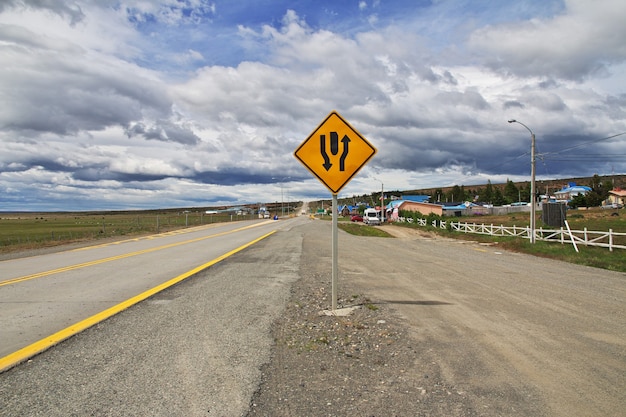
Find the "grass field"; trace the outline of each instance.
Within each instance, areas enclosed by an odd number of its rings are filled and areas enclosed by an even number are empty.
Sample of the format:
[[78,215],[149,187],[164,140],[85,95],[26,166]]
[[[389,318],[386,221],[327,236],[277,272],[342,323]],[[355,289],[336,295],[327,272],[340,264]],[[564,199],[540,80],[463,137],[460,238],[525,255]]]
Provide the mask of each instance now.
[[206,214],[202,212],[165,211],[161,212],[117,212],[87,213],[0,213],[0,253],[53,246],[76,242],[118,237],[167,232],[172,230],[212,223],[243,219],[248,217],[225,214]]
[[[157,212],[144,212],[59,213],[0,213],[0,253],[14,252],[22,250],[42,248],[77,242],[119,237],[128,237],[165,232],[182,228],[249,218],[244,216],[232,216],[228,214],[218,214],[208,215],[203,212],[167,211]],[[618,249],[611,252],[605,248],[579,246],[580,252],[576,253],[572,246],[538,241],[532,246],[527,239],[511,237],[495,237],[483,235],[457,233],[428,226],[424,230],[439,233],[451,237],[490,243],[506,249],[586,265],[618,271],[626,272],[626,251]],[[626,233],[626,210],[612,210],[593,209],[569,211],[567,217],[570,227],[575,230],[606,231],[611,229],[615,232]],[[516,213],[502,216],[491,216],[469,217],[456,219],[445,218],[449,220],[509,226],[527,227],[529,223],[528,213]],[[345,218],[340,227],[350,233],[368,236],[389,236],[378,229],[349,223],[349,219]],[[406,227],[419,227],[414,225],[399,223]],[[538,216],[537,228],[543,226]]]
[[[533,245],[527,239],[518,237],[498,237],[476,234],[468,234],[455,232],[430,226],[423,227],[408,223],[395,223],[404,227],[418,228],[426,232],[440,234],[452,238],[470,240],[496,245],[503,249],[584,265],[622,272],[626,272],[626,249],[616,249],[612,252],[606,248],[579,246],[577,253],[571,244],[538,241]],[[610,229],[615,232],[626,233],[626,210],[604,210],[599,208],[587,210],[572,210],[567,213],[567,220],[572,230],[584,230],[606,232]],[[454,218],[444,218],[448,221],[459,221],[478,224],[526,227],[530,224],[529,213],[516,213],[502,216],[485,216]],[[356,229],[348,224],[340,227],[350,233],[368,236],[373,234],[366,229],[375,229],[366,225]],[[536,223],[537,228],[543,227],[547,229],[552,229],[552,227],[542,225],[539,214]],[[349,218],[343,218],[347,222]]]
[[357,223],[352,223],[342,222],[338,223],[338,227],[343,230],[349,233],[354,235],[376,237],[392,237],[390,234],[381,229],[362,225]]
[[[571,228],[581,230],[586,227],[588,230],[605,231],[611,229],[616,232],[626,232],[626,210],[610,210],[597,208],[593,208],[588,210],[569,210],[567,213],[567,220]],[[497,216],[483,216],[456,218],[449,218],[453,221],[465,221],[469,222],[509,226],[525,227],[529,225],[530,219],[529,213],[512,213],[512,214]],[[540,212],[536,219],[536,227],[552,228],[553,227],[542,225]]]
[[[575,252],[573,245],[539,241],[532,245],[527,239],[515,238],[494,237],[481,235],[473,235],[469,236],[458,233],[452,233],[458,238],[466,238],[483,242],[496,244],[505,249],[564,261],[579,264],[622,272],[626,272],[626,249],[616,249],[611,252],[607,248],[578,245],[579,252]],[[587,210],[571,210],[567,212],[567,220],[572,230],[584,230],[604,232],[611,231],[621,233],[626,233],[626,210],[613,210],[595,208]],[[475,219],[475,223],[480,223],[509,226],[515,225],[524,227],[528,226],[530,221],[528,213],[516,213],[515,215],[487,217],[479,219]],[[554,229],[552,227],[543,225],[539,215],[536,222],[536,228]],[[622,236],[616,244],[626,245],[626,240]]]

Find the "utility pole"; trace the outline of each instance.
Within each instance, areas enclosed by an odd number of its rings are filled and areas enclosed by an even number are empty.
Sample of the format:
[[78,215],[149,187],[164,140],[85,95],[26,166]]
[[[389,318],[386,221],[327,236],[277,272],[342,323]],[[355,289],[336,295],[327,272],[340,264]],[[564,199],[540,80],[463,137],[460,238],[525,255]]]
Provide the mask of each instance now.
[[530,243],[533,244],[535,243],[535,214],[536,210],[535,181],[535,170],[536,166],[535,149],[535,135],[530,128],[529,128],[524,124],[514,119],[512,119],[507,122],[510,123],[517,123],[523,126],[530,132],[531,136],[531,193],[530,200],[531,206],[530,229]]

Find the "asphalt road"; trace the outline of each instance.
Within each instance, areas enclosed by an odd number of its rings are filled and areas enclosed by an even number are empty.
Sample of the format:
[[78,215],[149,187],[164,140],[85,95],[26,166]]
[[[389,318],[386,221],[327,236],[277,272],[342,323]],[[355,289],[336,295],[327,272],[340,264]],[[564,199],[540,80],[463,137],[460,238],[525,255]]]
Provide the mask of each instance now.
[[245,412],[260,375],[259,364],[269,361],[271,341],[269,331],[271,323],[283,309],[289,294],[289,284],[298,278],[297,269],[302,233],[287,231],[298,219],[277,221],[269,225],[282,235],[277,238],[269,237],[243,251],[244,255],[216,265],[88,329],[26,362],[0,374],[0,416],[173,416],[240,415]]
[[131,239],[49,254],[0,262],[0,357],[4,356],[139,294],[224,254],[275,229],[278,223],[271,221],[254,220],[250,221],[217,224],[180,230],[174,232]]
[[[414,360],[428,360],[438,365],[448,386],[453,386],[472,403],[478,415],[623,416],[626,399],[626,274],[589,268],[502,251],[493,246],[427,237],[388,227],[400,236],[395,239],[367,238],[339,233],[340,292],[360,291],[393,307],[407,326],[421,353]],[[302,218],[281,221],[278,232],[243,251],[85,331],[21,365],[0,375],[0,416],[67,415],[236,416],[245,415],[251,397],[260,382],[260,366],[271,359],[270,325],[284,310],[292,283],[299,278],[303,258],[330,267],[330,222]]]

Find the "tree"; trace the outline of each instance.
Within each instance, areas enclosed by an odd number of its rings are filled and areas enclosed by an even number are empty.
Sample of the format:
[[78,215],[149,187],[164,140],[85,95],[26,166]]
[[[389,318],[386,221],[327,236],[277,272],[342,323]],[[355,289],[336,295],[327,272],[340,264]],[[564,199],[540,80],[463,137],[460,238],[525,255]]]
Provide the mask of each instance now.
[[568,204],[571,208],[585,207],[587,206],[586,197],[582,194],[578,194],[571,199]]
[[613,184],[612,180],[608,179],[606,179],[602,182],[601,183],[598,178],[598,181],[597,188],[592,188],[593,191],[597,193],[600,197],[602,201],[606,200],[609,196],[609,190],[610,192],[613,188]]
[[493,204],[496,206],[500,206],[504,204],[506,204],[506,202],[504,198],[500,189],[501,188],[496,187],[494,191]]
[[[520,201],[530,202],[531,190],[531,183],[527,181],[524,185],[519,187],[520,193]],[[539,199],[537,195],[538,194],[538,190],[536,187],[535,191],[536,195],[535,197],[535,201],[539,201]]]
[[519,201],[519,190],[511,180],[507,180],[507,183],[504,190],[504,197],[507,203],[511,203],[514,202]]
[[600,206],[603,200],[601,196],[595,191],[591,191],[585,194],[579,194],[573,197],[568,204],[571,208],[586,207],[593,207]]
[[480,190],[479,197],[480,200],[487,203],[492,203],[494,198],[494,191],[493,186],[490,180],[489,179],[485,188]]
[[452,202],[459,201],[462,201],[462,193],[461,188],[457,185],[455,185],[452,189],[449,194],[451,203]]
[[431,202],[440,202],[443,195],[443,192],[441,188],[439,188],[435,190],[433,195],[431,197]]
[[601,205],[603,200],[604,200],[601,195],[594,191],[591,191],[585,195],[586,205],[588,207],[594,207],[599,206]]
[[591,180],[591,188],[595,191],[597,192],[601,187],[602,186],[602,182],[601,179],[598,174],[594,174],[594,175]]

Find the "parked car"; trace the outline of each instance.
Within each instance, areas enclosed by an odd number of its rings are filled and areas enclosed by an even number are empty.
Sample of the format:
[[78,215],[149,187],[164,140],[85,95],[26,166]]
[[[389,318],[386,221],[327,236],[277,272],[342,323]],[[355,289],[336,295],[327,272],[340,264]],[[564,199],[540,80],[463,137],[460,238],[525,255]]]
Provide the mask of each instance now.
[[361,222],[363,221],[363,217],[360,215],[352,215],[351,217],[351,221],[354,222]]

